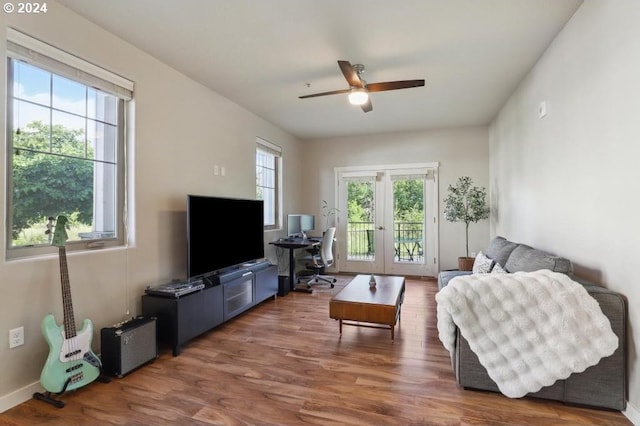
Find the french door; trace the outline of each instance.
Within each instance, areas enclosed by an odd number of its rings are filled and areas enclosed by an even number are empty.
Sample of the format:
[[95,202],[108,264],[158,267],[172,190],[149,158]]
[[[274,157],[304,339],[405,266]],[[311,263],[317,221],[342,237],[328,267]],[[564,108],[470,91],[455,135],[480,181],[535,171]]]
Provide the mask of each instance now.
[[437,163],[428,164],[347,168],[336,168],[336,174],[339,214],[337,242],[339,269],[346,272],[425,276],[435,276],[438,269],[437,238],[438,221],[437,216]]

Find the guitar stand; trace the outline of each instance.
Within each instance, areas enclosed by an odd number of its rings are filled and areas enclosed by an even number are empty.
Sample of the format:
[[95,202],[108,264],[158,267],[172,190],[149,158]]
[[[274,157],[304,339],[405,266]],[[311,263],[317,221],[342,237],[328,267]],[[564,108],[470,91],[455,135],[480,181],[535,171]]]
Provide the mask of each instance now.
[[[39,392],[35,392],[33,395],[33,398],[47,403],[52,405],[57,408],[62,408],[65,406],[65,402],[52,396],[52,392],[48,391],[43,393]],[[110,377],[106,376],[101,373],[95,380],[104,383],[108,383],[111,381]],[[60,395],[64,394],[69,383],[70,379],[67,379],[61,391],[54,394],[56,395]]]
[[[48,391],[44,393],[38,392],[33,393],[33,398],[50,404],[57,408],[62,408],[66,405],[65,404],[64,402],[58,399],[53,398],[52,393]],[[56,394],[59,395],[63,393],[64,392],[60,392]]]
[[[62,400],[56,399],[52,396],[52,392],[48,391],[44,393],[38,392],[33,393],[33,398],[50,404],[58,408],[62,408],[66,405]],[[62,390],[55,395],[62,395],[66,390],[71,379],[70,378],[66,380]]]

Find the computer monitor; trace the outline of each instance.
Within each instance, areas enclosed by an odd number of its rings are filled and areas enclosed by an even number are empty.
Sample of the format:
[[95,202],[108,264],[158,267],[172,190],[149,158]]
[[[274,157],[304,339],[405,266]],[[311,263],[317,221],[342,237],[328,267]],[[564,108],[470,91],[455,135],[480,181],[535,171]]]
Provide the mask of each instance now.
[[312,215],[304,214],[302,215],[301,216],[301,229],[304,237],[306,237],[306,233],[315,229],[315,217]]
[[302,234],[301,221],[301,215],[297,214],[289,214],[287,217],[287,236],[292,237],[299,236]]
[[305,214],[289,214],[287,217],[287,236],[292,237],[299,236],[306,237],[306,232],[310,231],[315,229],[315,218],[313,215]]

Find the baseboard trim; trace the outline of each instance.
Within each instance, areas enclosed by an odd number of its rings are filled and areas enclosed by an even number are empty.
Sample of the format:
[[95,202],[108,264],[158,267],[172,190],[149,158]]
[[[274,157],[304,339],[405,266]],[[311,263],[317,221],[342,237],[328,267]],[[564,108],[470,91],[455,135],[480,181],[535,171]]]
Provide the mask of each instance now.
[[640,425],[640,410],[639,410],[627,401],[626,409],[621,413],[626,417],[635,425]]
[[43,391],[39,381],[33,383],[26,386],[15,391],[0,397],[0,413],[1,413],[22,403],[32,398],[34,393]]

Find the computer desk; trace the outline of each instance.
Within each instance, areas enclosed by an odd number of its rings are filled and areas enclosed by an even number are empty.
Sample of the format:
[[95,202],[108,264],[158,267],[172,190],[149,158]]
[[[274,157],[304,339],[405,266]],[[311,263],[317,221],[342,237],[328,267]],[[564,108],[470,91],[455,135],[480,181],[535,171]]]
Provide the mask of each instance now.
[[295,271],[295,262],[294,251],[297,249],[301,249],[319,245],[321,242],[321,238],[317,237],[310,237],[312,238],[300,239],[281,239],[268,243],[279,247],[284,248],[289,250],[289,269],[290,291],[298,291],[311,292],[312,290],[308,288],[301,289],[297,289],[295,285],[297,281]]

